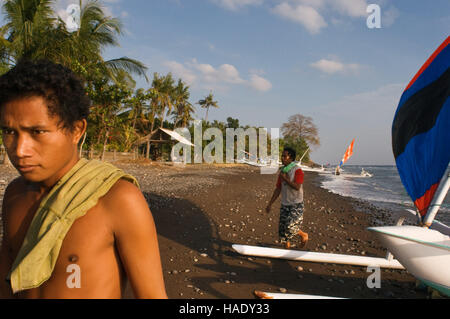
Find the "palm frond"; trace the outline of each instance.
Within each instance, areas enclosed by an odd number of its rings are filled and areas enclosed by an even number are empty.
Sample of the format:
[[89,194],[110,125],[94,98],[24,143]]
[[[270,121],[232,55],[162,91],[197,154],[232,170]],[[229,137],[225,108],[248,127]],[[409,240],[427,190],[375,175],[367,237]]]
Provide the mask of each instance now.
[[126,57],[104,61],[106,68],[111,72],[115,74],[120,71],[123,70],[130,73],[140,75],[138,76],[143,76],[148,83],[148,78],[146,74],[147,68],[142,62]]

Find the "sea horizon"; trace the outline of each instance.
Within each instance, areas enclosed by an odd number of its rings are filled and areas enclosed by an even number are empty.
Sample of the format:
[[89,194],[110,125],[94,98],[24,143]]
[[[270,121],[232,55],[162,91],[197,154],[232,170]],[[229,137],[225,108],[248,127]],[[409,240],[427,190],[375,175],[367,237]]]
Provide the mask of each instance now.
[[[343,169],[345,173],[353,174],[349,176],[336,176],[332,174],[322,174],[323,178],[320,186],[338,195],[350,197],[368,202],[381,209],[386,209],[393,212],[398,212],[407,209],[415,209],[413,202],[407,193],[400,179],[397,169],[395,165],[344,165]],[[447,194],[442,206],[435,219],[450,225],[450,196]],[[360,173],[362,168],[373,175],[372,177],[361,178],[357,177]]]

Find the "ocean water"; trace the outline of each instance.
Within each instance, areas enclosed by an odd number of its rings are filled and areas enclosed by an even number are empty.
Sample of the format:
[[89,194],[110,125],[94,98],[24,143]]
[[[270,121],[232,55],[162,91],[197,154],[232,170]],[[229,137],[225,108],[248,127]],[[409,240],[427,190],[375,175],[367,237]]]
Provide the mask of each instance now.
[[[367,201],[378,207],[395,211],[400,211],[404,209],[414,209],[413,203],[402,184],[396,166],[357,166],[345,165],[341,176],[336,176],[333,174],[320,174],[323,176],[322,187],[340,195],[347,196]],[[450,226],[450,196],[448,193],[443,204],[436,217],[436,219]],[[357,177],[361,172],[361,168],[374,175],[369,178],[363,178]],[[348,174],[354,176],[345,176]]]

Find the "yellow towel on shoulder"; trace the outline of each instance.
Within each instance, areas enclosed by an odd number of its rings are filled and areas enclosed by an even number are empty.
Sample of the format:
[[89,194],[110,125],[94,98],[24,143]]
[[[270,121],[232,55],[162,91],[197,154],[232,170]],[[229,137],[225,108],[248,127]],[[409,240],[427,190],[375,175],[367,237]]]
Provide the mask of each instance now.
[[27,289],[38,287],[50,278],[54,268],[64,239],[69,230],[76,219],[85,215],[89,209],[96,205],[100,197],[104,196],[117,181],[122,178],[126,179],[139,187],[137,180],[111,164],[95,160],[80,159],[58,182],[42,200],[37,210],[25,237],[24,241],[14,262],[11,271],[8,276],[14,293]]

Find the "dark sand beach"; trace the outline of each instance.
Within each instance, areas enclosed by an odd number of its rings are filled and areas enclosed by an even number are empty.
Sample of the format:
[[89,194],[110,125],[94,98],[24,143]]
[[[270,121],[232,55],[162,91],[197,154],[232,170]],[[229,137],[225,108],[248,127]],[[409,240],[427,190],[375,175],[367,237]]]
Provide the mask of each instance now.
[[[153,214],[157,229],[166,287],[169,298],[195,299],[234,298],[255,298],[253,290],[275,292],[298,293],[353,298],[428,298],[428,292],[416,289],[415,278],[404,270],[381,270],[381,288],[367,288],[366,281],[370,274],[365,267],[282,260],[239,255],[230,247],[233,243],[282,248],[278,240],[279,199],[269,214],[264,211],[275,186],[276,175],[261,175],[258,168],[242,165],[190,165],[182,168],[164,164],[142,162],[138,163],[114,163],[127,172],[136,176]],[[386,251],[366,228],[375,224],[393,224],[389,212],[378,210],[370,204],[337,195],[320,188],[320,175],[306,171],[304,184],[305,206],[303,229],[309,233],[310,240],[305,250],[382,257],[386,256]],[[0,166],[0,202],[7,183],[18,175],[14,169]],[[125,297],[133,297],[128,288]]]

